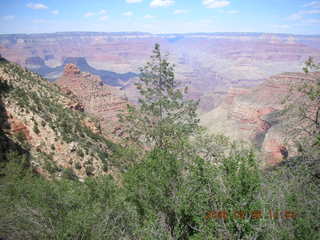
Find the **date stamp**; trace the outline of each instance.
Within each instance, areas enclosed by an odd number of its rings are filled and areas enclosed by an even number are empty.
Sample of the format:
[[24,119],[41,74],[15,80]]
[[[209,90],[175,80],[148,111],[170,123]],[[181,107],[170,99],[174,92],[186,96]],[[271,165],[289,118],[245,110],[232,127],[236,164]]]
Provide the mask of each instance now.
[[209,211],[204,218],[207,219],[221,219],[225,220],[229,218],[238,219],[267,219],[265,218],[274,219],[283,219],[287,220],[291,219],[295,219],[297,218],[297,214],[295,212],[287,210],[280,211],[274,210],[263,211],[263,210],[242,211],[242,210],[230,212],[231,211],[222,210],[219,210],[215,211]]

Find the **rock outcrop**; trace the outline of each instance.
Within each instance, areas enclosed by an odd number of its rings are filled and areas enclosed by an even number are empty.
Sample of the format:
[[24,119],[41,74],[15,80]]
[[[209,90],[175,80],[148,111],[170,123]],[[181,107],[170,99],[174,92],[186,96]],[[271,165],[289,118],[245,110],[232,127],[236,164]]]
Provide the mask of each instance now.
[[65,67],[64,73],[55,83],[61,87],[67,94],[75,95],[79,101],[85,112],[89,113],[96,117],[101,123],[101,127],[106,134],[110,136],[117,131],[120,127],[118,116],[121,113],[126,110],[128,102],[124,96],[123,92],[116,88],[111,86],[105,85],[100,78],[100,77],[87,73],[80,72],[79,68],[73,64],[67,64]]
[[72,64],[67,64],[64,69],[64,76],[68,76],[73,78],[80,74],[80,70],[76,65]]

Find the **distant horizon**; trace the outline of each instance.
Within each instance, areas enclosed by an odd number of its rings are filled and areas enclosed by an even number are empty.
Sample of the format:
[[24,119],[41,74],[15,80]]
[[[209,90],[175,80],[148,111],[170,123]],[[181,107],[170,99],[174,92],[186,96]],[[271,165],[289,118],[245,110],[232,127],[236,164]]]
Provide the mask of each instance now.
[[154,33],[150,32],[138,31],[79,31],[75,30],[73,31],[66,31],[44,32],[39,32],[29,33],[25,32],[9,33],[0,33],[0,36],[11,35],[44,35],[49,34],[47,35],[54,34],[116,34],[133,34],[131,35],[138,34],[160,35],[198,35],[203,34],[207,35],[218,34],[231,34],[229,35],[236,34],[258,34],[256,35],[263,34],[268,34],[272,35],[273,34],[277,35],[290,36],[311,36],[320,37],[320,33],[316,34],[299,34],[295,33],[273,32],[247,32],[235,31],[225,32],[221,31],[213,32],[171,32],[173,33],[168,32]]
[[172,34],[181,33],[234,32],[252,32],[293,34],[298,35],[320,35],[320,0],[270,0],[266,1],[248,0],[237,1],[233,0],[114,0],[103,1],[91,0],[63,1],[59,0],[0,0],[0,34],[33,34],[46,32],[50,33],[78,31],[85,32],[128,32],[139,31],[157,34],[165,33]]

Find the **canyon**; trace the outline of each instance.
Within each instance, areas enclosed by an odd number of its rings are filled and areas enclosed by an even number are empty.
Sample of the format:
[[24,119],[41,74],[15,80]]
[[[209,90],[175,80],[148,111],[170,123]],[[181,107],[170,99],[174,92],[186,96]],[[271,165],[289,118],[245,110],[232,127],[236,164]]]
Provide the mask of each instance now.
[[[59,86],[64,93],[77,102],[67,104],[69,108],[88,113],[94,116],[101,125],[95,129],[96,133],[100,131],[111,139],[122,132],[117,115],[123,111],[128,103],[136,103],[138,96],[134,83],[139,76],[139,68],[147,62],[155,43],[159,43],[163,53],[169,53],[168,58],[175,66],[176,79],[181,82],[181,87],[188,86],[188,98],[200,99],[199,112],[202,125],[208,128],[209,132],[215,134],[222,133],[232,139],[248,141],[264,153],[264,162],[268,165],[273,165],[294,154],[295,150],[290,148],[281,114],[284,109],[283,100],[289,93],[290,86],[297,80],[306,78],[305,74],[299,73],[308,57],[312,56],[316,62],[320,60],[320,36],[310,36],[286,34],[251,33],[155,34],[135,32],[131,33],[67,32],[47,34],[22,34],[0,35],[0,50],[2,56],[39,74]],[[315,73],[311,78],[319,78]]]
[[125,93],[129,100],[135,102],[137,97],[133,87],[133,83],[139,73],[139,68],[145,64],[152,51],[154,44],[159,43],[163,52],[170,53],[169,61],[175,64],[176,77],[182,84],[189,86],[189,97],[195,99],[201,98],[200,111],[207,112],[213,109],[221,103],[223,96],[227,94],[229,88],[236,87],[250,87],[258,85],[270,76],[284,72],[298,72],[309,56],[313,56],[316,60],[320,58],[320,36],[310,36],[286,34],[251,33],[201,33],[179,34],[154,34],[139,32],[108,33],[98,32],[62,32],[47,34],[22,34],[0,35],[1,54],[6,58],[42,75],[51,80],[56,80],[62,75],[64,66],[69,63],[77,65],[81,71],[100,76],[104,83],[121,88]]
[[316,81],[320,79],[320,72],[315,72],[311,73],[285,73],[273,76],[260,85],[249,89],[234,88],[229,90],[229,92],[218,107],[202,116],[202,125],[206,126],[210,133],[219,134],[223,134],[234,140],[248,141],[263,153],[264,163],[269,166],[277,164],[287,157],[295,157],[296,150],[293,143],[293,136],[291,132],[295,124],[287,112],[291,110],[288,107],[292,100],[288,97],[298,93],[294,89],[302,82],[306,84]]

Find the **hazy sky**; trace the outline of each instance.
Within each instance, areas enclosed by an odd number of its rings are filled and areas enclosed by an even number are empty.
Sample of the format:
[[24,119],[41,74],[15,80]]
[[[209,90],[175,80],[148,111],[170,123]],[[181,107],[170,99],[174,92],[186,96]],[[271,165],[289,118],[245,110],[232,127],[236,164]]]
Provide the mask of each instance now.
[[310,34],[320,34],[320,1],[300,0],[62,0],[43,0],[39,1],[17,0],[0,0],[0,33],[32,33],[66,31],[102,31],[106,32],[131,31],[141,31],[155,33],[208,32],[264,32]]

